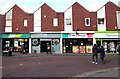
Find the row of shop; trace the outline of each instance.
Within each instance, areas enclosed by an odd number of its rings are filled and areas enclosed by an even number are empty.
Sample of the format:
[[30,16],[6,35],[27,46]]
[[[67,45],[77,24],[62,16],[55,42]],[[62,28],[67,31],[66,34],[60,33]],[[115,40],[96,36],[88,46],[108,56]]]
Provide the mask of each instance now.
[[93,44],[98,43],[96,44],[103,45],[104,47],[106,52],[116,52],[116,49],[118,45],[119,42],[120,44],[120,39],[117,37],[120,37],[120,34],[118,33],[70,33],[72,34],[66,33],[33,33],[29,34],[2,34],[2,50],[4,51],[9,50],[10,47],[13,47],[13,52],[19,52],[22,50],[20,50],[23,43],[24,45],[26,54],[27,53],[42,53],[47,52],[47,48],[49,44],[50,48],[49,52],[54,53],[92,53],[92,50]]

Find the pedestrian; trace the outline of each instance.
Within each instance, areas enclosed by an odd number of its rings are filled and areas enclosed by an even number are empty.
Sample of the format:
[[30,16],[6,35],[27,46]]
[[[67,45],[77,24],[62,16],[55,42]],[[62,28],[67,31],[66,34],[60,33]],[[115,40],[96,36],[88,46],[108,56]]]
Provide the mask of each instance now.
[[24,54],[25,50],[24,47],[24,43],[22,43],[21,48],[21,54]]
[[50,50],[50,46],[48,42],[47,45],[47,55],[50,51],[51,54]]
[[13,46],[12,44],[9,48],[9,56],[12,56]]
[[96,44],[94,44],[92,51],[93,49],[93,55],[92,56],[93,62],[92,63],[98,64],[98,48]]
[[100,48],[100,57],[103,64],[105,64],[104,57],[105,59],[105,51],[102,45]]
[[120,44],[119,42],[117,49],[117,50],[120,56]]

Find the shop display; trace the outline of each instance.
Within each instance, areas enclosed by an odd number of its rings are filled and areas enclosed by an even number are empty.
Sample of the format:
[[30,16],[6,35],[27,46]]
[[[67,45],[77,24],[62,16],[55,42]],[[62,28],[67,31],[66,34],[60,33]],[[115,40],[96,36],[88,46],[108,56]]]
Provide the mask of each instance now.
[[18,47],[18,41],[14,41],[14,47]]
[[63,53],[66,53],[66,48],[67,47],[63,46]]
[[110,51],[114,52],[115,50],[115,43],[113,42],[109,42],[108,46],[109,50]]
[[9,47],[10,45],[10,41],[6,41],[6,43],[5,47]]
[[85,53],[87,51],[85,49],[87,48],[84,46],[80,46],[80,53]]
[[107,47],[108,49],[107,42],[105,42],[104,41],[103,46],[105,50],[106,53],[107,51]]
[[73,51],[72,49],[73,53],[79,53],[79,46],[73,46]]
[[94,47],[89,45],[87,46],[86,47],[86,53],[92,53],[92,47]]

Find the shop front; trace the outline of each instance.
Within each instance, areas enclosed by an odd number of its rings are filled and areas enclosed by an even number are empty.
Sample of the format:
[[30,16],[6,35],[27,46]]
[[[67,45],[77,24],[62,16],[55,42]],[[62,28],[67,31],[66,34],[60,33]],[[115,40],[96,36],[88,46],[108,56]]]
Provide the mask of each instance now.
[[21,47],[23,43],[24,45],[25,53],[29,53],[29,42],[30,34],[2,34],[2,51],[9,51],[10,47],[13,48],[12,52],[21,52]]
[[96,43],[100,45],[104,46],[105,50],[105,52],[112,52],[116,53],[117,51],[117,47],[119,42],[120,44],[120,40],[119,36],[120,38],[120,33],[95,33],[94,36],[96,39]]
[[85,33],[84,35],[84,33],[82,34],[78,33],[80,34],[62,34],[63,40],[63,44],[62,42],[63,46],[63,53],[92,53],[93,37],[92,39],[93,35],[94,34],[89,34]]
[[31,34],[31,40],[32,48],[32,52],[37,53],[47,53],[48,52],[52,54],[61,53],[60,51],[61,51],[60,47],[61,48],[60,44],[61,46],[60,40],[61,42],[61,34],[46,33],[36,34],[32,33],[34,34]]

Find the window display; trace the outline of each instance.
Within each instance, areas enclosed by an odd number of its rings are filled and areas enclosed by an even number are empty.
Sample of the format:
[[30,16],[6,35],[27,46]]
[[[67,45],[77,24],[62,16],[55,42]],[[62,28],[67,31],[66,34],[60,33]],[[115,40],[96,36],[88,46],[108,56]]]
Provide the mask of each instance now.
[[86,48],[86,53],[92,53],[92,47],[94,46],[87,45]]
[[79,46],[73,46],[73,53],[79,53]]

